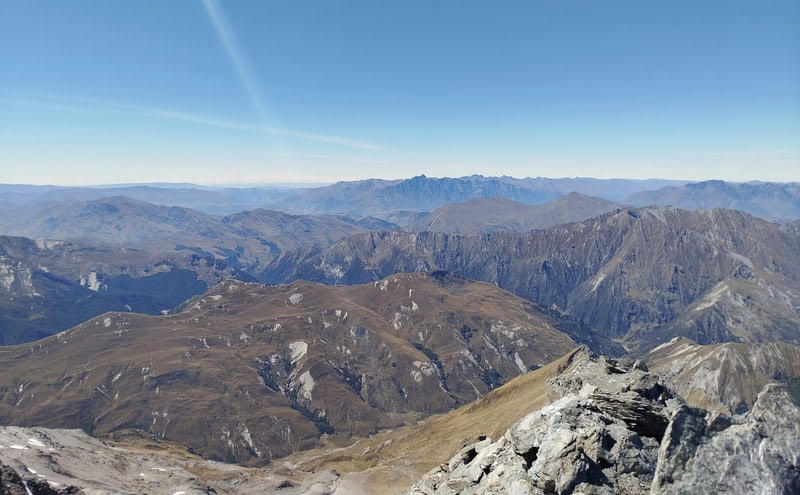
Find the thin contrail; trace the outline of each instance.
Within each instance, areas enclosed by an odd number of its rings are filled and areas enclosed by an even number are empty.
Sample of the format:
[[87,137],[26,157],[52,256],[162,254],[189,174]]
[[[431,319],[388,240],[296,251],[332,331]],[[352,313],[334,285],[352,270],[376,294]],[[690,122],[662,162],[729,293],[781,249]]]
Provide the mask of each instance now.
[[201,0],[206,12],[232,64],[252,103],[255,107],[263,123],[267,124],[270,122],[266,107],[260,93],[256,77],[251,70],[243,51],[241,50],[220,6],[215,0]]
[[385,149],[380,146],[348,137],[317,134],[267,126],[252,125],[195,114],[174,111],[163,109],[96,100],[79,98],[48,95],[47,97],[19,98],[6,98],[0,97],[0,104],[20,105],[62,112],[88,112],[97,111],[139,115],[209,126],[309,140],[365,150],[380,150]]

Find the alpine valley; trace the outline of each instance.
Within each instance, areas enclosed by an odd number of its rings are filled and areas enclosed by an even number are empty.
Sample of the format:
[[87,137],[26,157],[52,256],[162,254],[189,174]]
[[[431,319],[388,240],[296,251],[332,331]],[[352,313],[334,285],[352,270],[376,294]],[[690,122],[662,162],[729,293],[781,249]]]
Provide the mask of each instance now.
[[422,175],[408,179],[352,181],[317,187],[209,187],[190,184],[146,184],[82,188],[0,184],[0,494],[138,493],[421,494],[657,494],[729,492],[790,494],[800,492],[800,187],[797,183],[485,177],[433,178]]

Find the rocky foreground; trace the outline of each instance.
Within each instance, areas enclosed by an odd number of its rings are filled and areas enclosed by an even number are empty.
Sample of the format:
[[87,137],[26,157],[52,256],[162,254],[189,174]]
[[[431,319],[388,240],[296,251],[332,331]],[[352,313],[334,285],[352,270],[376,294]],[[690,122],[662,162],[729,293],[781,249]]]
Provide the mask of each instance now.
[[[392,435],[360,440],[350,447],[316,451],[256,469],[210,461],[185,451],[179,445],[129,437],[103,442],[77,430],[0,427],[0,495],[87,493],[144,493],[169,495],[273,493],[283,495],[356,495],[401,493],[422,472],[459,447],[461,442],[436,454],[442,435],[457,436],[468,428],[470,441],[450,461],[422,476],[409,491],[408,495],[459,494],[693,494],[697,493],[800,494],[800,412],[795,397],[778,384],[766,384],[746,414],[730,415],[690,406],[642,363],[625,364],[593,355],[585,347],[488,394],[481,400],[412,428],[400,429]],[[426,468],[414,470],[403,457],[423,458],[425,451],[432,456]],[[336,462],[325,464],[314,460],[327,454]],[[475,437],[483,430],[499,438]],[[515,416],[504,423],[501,416],[509,412]]]
[[625,367],[583,351],[575,354],[566,369],[546,382],[553,403],[524,417],[495,441],[485,438],[462,449],[451,460],[428,473],[406,493],[415,495],[450,494],[497,494],[530,495],[557,493],[608,494],[748,493],[800,494],[800,410],[783,388],[775,384],[765,386],[747,414],[731,416],[689,406],[640,363]]

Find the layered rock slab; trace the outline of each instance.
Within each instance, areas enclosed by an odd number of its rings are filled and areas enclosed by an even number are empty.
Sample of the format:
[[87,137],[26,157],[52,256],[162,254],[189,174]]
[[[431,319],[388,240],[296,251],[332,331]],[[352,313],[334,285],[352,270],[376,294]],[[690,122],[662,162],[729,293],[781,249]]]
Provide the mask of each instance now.
[[800,411],[781,387],[770,384],[761,392],[752,411],[744,415],[730,416],[688,406],[656,377],[641,369],[620,367],[616,363],[581,352],[575,355],[568,369],[547,382],[554,402],[517,422],[496,441],[485,439],[465,447],[447,463],[435,468],[413,486],[408,494],[507,494],[530,495],[557,493],[612,494],[723,493],[743,490],[748,493],[798,493],[800,486],[798,447],[800,443]]

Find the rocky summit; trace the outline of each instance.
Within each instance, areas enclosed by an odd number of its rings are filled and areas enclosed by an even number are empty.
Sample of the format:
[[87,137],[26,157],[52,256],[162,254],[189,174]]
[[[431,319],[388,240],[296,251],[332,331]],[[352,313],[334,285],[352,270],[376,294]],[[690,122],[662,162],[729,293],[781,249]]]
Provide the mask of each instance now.
[[593,356],[584,349],[572,355],[565,370],[549,379],[547,386],[553,402],[521,419],[496,440],[485,438],[464,447],[448,462],[430,471],[406,493],[414,495],[451,494],[506,494],[525,495],[577,493],[590,494],[768,493],[800,493],[800,430],[800,411],[780,385],[769,384],[760,393],[753,408],[747,414],[731,416],[689,406],[655,375],[647,372],[645,366],[638,362],[628,366]]

